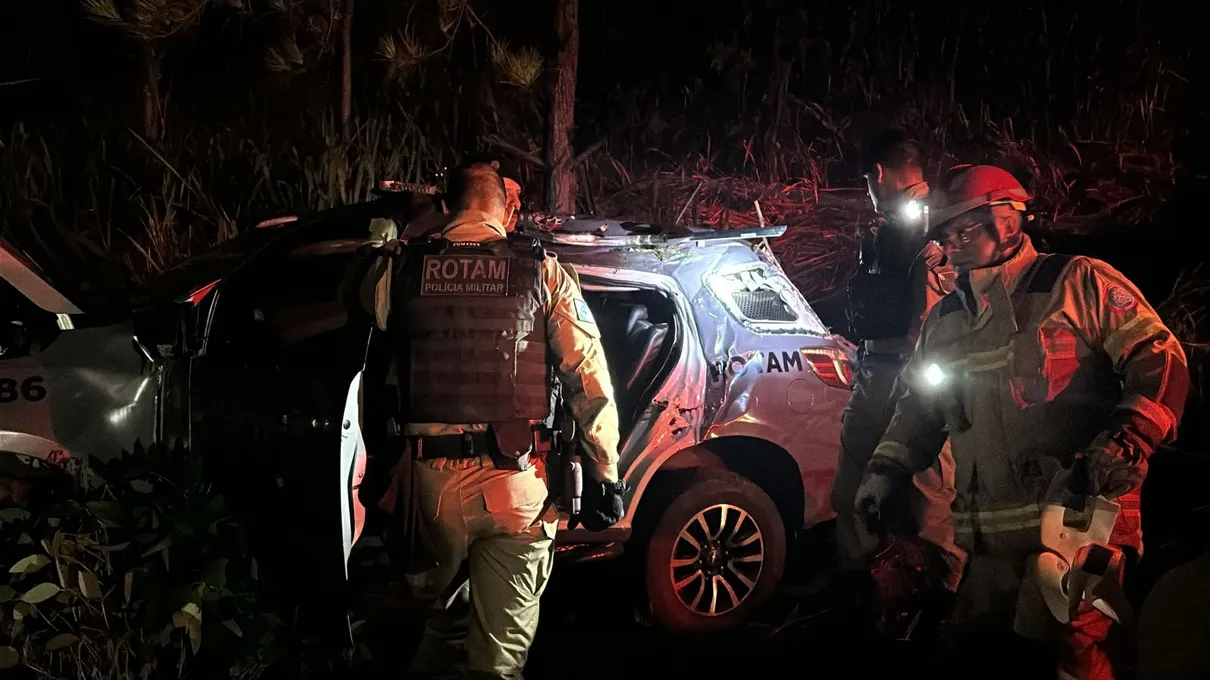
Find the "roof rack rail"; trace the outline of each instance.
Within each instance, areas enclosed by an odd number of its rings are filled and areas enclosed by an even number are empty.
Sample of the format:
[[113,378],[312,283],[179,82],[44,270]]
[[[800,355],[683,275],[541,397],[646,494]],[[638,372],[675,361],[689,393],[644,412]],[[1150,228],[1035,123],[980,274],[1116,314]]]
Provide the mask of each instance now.
[[[605,235],[606,225],[593,231],[572,232],[557,230],[549,231],[538,229],[525,231],[542,241],[563,245],[642,247],[656,247],[698,242],[716,242],[734,240],[773,238],[780,237],[786,232],[788,225],[718,230],[705,229],[689,230],[680,226],[673,232],[639,233],[630,233],[626,235]],[[639,231],[632,226],[622,227],[630,232]]]

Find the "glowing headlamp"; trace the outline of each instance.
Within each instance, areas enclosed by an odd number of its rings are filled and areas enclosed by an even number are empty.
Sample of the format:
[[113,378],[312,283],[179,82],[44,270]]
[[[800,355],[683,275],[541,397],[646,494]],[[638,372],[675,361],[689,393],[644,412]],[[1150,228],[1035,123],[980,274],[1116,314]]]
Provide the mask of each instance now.
[[914,223],[919,220],[926,211],[926,207],[922,205],[919,201],[913,199],[906,202],[900,210],[899,215],[901,219],[906,223]]

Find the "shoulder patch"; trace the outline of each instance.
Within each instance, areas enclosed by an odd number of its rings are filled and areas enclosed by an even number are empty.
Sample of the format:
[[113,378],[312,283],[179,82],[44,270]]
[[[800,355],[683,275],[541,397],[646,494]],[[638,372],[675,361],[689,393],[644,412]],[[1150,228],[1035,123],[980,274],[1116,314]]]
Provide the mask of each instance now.
[[582,298],[577,298],[573,300],[573,305],[577,319],[582,322],[591,323],[596,324],[595,320],[587,303]]
[[1137,306],[1137,298],[1123,287],[1118,285],[1112,285],[1107,290],[1105,296],[1106,303],[1113,311],[1125,312],[1130,310]]

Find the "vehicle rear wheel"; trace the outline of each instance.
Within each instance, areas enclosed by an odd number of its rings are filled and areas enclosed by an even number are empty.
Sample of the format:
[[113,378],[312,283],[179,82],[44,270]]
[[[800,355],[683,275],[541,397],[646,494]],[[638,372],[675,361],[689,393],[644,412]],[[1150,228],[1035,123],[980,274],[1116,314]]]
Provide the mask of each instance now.
[[763,490],[747,479],[729,472],[696,478],[668,507],[657,523],[646,552],[644,569],[647,593],[655,619],[665,628],[682,631],[702,631],[726,629],[740,623],[769,598],[783,576],[786,557],[786,536],[784,524],[775,504]]

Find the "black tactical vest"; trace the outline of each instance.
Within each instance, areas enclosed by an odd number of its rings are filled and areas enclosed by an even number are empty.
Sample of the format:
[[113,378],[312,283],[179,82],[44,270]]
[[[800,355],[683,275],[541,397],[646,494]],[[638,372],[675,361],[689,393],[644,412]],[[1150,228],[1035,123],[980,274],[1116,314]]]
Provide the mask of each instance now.
[[550,410],[545,316],[542,310],[542,264],[546,254],[536,240],[512,235],[505,239],[481,243],[453,242],[441,238],[410,242],[395,279],[392,316],[388,323],[396,348],[399,368],[407,367],[407,376],[400,384],[406,417],[410,422],[464,424],[546,419]]
[[911,326],[913,293],[911,287],[911,269],[917,257],[927,244],[925,236],[909,234],[902,225],[890,220],[880,220],[875,233],[867,233],[862,241],[859,266],[849,283],[847,293],[850,325],[860,340],[869,340],[906,337]]

